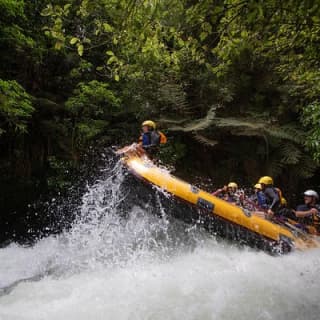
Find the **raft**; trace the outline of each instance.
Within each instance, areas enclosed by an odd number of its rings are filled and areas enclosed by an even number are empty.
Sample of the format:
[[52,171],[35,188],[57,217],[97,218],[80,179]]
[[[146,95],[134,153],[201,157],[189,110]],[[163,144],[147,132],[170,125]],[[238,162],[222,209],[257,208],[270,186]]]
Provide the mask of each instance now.
[[286,253],[295,249],[304,250],[308,248],[320,247],[317,239],[295,228],[273,222],[260,217],[251,212],[229,203],[174,176],[167,170],[159,167],[152,162],[146,155],[141,152],[134,152],[130,149],[121,149],[122,161],[132,174],[139,179],[152,186],[159,188],[178,200],[189,204],[198,209],[199,215],[203,221],[211,221],[206,225],[216,233],[225,235],[226,230],[232,230],[233,237],[242,242],[254,246],[258,243],[269,251],[282,253]]

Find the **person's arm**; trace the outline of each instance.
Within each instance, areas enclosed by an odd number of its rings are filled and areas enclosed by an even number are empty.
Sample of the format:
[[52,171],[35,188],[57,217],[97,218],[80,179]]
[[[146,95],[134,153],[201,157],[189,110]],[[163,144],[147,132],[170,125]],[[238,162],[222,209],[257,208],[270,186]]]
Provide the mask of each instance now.
[[220,195],[223,191],[223,189],[218,189],[211,194],[215,196],[216,196]]
[[293,210],[293,211],[296,216],[297,217],[301,218],[313,215],[313,214],[317,214],[318,212],[319,211],[315,208],[311,208],[310,210],[304,211]]
[[217,196],[218,196],[222,193],[227,191],[227,186],[223,186],[225,187],[218,189],[212,193],[212,195]]
[[272,201],[270,205],[268,206],[267,215],[269,218],[274,216],[274,209],[276,205],[280,202],[280,199],[278,195],[274,190],[273,188],[267,188],[264,193],[265,193],[266,197],[272,199]]
[[265,193],[268,197],[272,199],[272,203],[270,204],[268,209],[272,211],[274,210],[274,208],[280,201],[279,195],[271,188],[267,188],[269,189],[266,189]]

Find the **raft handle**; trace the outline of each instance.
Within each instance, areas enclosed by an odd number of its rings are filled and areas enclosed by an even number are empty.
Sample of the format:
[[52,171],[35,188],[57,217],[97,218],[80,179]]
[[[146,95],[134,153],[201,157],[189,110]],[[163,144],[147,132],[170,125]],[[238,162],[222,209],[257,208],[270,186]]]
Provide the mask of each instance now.
[[191,185],[190,188],[192,193],[196,194],[199,193],[199,188],[198,188],[195,186]]
[[244,208],[242,208],[242,210],[245,215],[245,216],[250,217],[252,216],[250,211]]
[[199,197],[197,202],[197,206],[201,208],[202,209],[208,210],[209,211],[213,211],[214,207],[214,204],[210,202],[209,201]]

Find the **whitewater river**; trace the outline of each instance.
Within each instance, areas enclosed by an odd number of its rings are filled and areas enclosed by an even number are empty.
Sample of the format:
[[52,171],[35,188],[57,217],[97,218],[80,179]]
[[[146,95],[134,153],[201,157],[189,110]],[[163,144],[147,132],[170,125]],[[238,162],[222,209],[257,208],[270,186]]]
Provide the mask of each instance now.
[[117,164],[109,177],[96,182],[83,196],[79,216],[71,229],[57,236],[53,236],[40,240],[30,248],[13,244],[0,250],[0,320],[37,319],[184,319],[320,319],[320,249],[313,250],[276,257],[248,248],[239,248],[223,241],[218,241],[206,232],[167,217],[160,201],[156,206],[149,203],[132,205],[124,217],[119,212],[119,205],[127,199],[121,187],[124,176]]

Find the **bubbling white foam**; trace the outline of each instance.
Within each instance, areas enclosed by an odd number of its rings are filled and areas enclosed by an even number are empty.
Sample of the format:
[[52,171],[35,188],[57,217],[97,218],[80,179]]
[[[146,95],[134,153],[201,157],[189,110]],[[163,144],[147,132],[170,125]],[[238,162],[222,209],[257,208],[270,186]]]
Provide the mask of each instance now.
[[309,319],[318,319],[320,313],[319,300],[320,284],[320,249],[297,253],[281,257],[274,257],[251,249],[234,247],[224,242],[219,242],[206,232],[167,217],[159,196],[155,202],[133,204],[126,212],[121,205],[126,199],[126,191],[122,188],[125,174],[117,163],[106,178],[102,178],[89,188],[83,197],[78,217],[71,229],[59,235],[40,240],[32,247],[19,246],[14,244],[0,250],[0,319],[10,320],[17,319],[140,319]]

